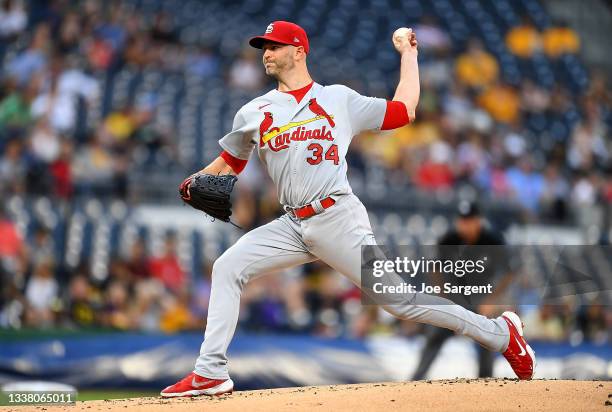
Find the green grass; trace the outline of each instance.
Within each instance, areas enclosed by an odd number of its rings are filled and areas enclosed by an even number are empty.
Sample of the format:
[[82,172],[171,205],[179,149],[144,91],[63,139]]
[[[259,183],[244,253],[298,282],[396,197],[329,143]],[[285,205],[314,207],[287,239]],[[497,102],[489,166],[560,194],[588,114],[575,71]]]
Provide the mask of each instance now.
[[79,390],[77,399],[80,401],[94,400],[115,399],[129,398],[146,397],[155,397],[159,396],[159,391],[151,390],[118,390],[108,389],[92,390],[86,389],[84,390]]

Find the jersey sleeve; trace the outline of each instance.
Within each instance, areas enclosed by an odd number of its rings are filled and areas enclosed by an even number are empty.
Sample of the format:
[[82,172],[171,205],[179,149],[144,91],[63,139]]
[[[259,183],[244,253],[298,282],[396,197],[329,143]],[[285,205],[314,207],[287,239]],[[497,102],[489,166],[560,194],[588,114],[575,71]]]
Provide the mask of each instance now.
[[227,151],[223,150],[219,155],[232,169],[236,174],[240,174],[243,171],[247,164],[248,160],[245,160],[237,158],[228,153]]
[[404,103],[399,101],[387,101],[386,105],[386,109],[384,119],[380,130],[390,130],[398,128],[406,125],[410,123],[410,121],[406,107]]
[[232,131],[219,140],[219,144],[227,153],[236,158],[244,160],[248,160],[251,153],[256,143],[254,139],[253,140],[254,131],[253,127],[249,125],[242,110],[241,110],[235,115],[233,123]]
[[386,99],[364,96],[351,89],[347,88],[347,105],[348,115],[354,136],[365,130],[380,129],[384,120],[387,104]]

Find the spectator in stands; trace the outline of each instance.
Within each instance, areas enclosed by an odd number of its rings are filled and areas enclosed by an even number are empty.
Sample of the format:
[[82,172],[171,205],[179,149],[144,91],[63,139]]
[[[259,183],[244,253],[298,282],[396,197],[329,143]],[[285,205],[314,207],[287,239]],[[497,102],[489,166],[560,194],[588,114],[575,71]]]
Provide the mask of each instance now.
[[138,126],[136,121],[136,117],[134,107],[129,104],[125,104],[122,108],[109,114],[104,121],[101,132],[101,136],[105,143],[112,145],[124,146],[127,144],[127,140],[134,134]]
[[24,6],[23,1],[19,0],[3,0],[0,4],[0,42],[8,42],[12,41],[26,28],[27,22],[27,15]]
[[56,58],[52,61],[48,89],[41,92],[32,102],[31,111],[33,116],[39,118],[45,117],[56,132],[73,132],[76,126],[78,103],[79,98],[83,99],[85,103],[92,103],[99,95],[99,86],[96,80],[79,69],[80,59],[74,55],[68,59]]
[[[88,62],[91,67],[98,70],[104,70],[109,69],[113,60],[113,51],[112,46],[99,35],[94,35],[93,38],[85,42],[84,46]],[[132,50],[131,53],[135,53]]]
[[587,100],[584,106],[585,112],[585,119],[577,124],[572,132],[568,152],[568,156],[567,160],[570,166],[575,169],[584,171],[589,170],[598,165],[605,165],[610,159],[610,154],[611,150],[609,140],[606,138],[607,134],[607,128],[601,117],[600,109],[596,106],[594,102]]
[[56,43],[57,51],[61,54],[66,55],[72,53],[78,53],[80,45],[82,32],[82,24],[84,23],[78,13],[73,11],[67,13],[62,20],[59,30],[59,35]]
[[452,83],[450,88],[444,93],[440,102],[445,114],[445,120],[449,122],[453,127],[455,129],[464,129],[469,125],[473,117],[475,109],[474,104],[468,93],[467,87],[458,81]]
[[542,48],[542,39],[540,33],[531,20],[528,15],[524,15],[521,20],[521,24],[512,28],[507,32],[505,41],[508,49],[517,57],[526,59],[531,57]]
[[475,183],[481,173],[488,173],[488,155],[483,144],[483,138],[477,131],[471,131],[467,139],[458,146],[456,154],[457,168],[457,175],[458,177]]
[[0,137],[5,133],[9,135],[15,133],[23,133],[31,121],[30,104],[34,95],[37,82],[32,82],[25,86],[19,87],[13,79],[8,79],[5,84],[6,88],[6,96],[0,102]]
[[118,3],[110,3],[108,8],[109,10],[107,19],[102,19],[94,28],[95,32],[99,37],[103,41],[110,45],[114,53],[117,53],[123,49],[127,35],[124,26],[124,20],[126,12],[121,7],[121,3],[117,2]]
[[540,200],[542,213],[544,217],[557,222],[562,222],[566,221],[567,215],[567,201],[569,190],[569,185],[566,179],[562,176],[558,166],[555,164],[550,164],[545,167],[543,190]]
[[[606,202],[608,216],[607,225],[608,227],[612,227],[612,170],[608,170],[604,173],[601,191],[601,195],[602,199]],[[612,232],[610,235],[612,241]]]
[[58,61],[53,63],[59,65],[54,70],[58,70],[52,74],[48,90],[41,92],[33,101],[31,107],[31,113],[34,118],[44,118],[52,128],[57,132],[69,132],[73,131],[76,121],[76,103],[72,96],[67,93],[62,92],[59,87],[59,73],[62,63]]
[[187,280],[186,275],[179,262],[176,252],[176,236],[172,233],[168,233],[165,237],[163,254],[158,257],[151,257],[148,264],[150,275],[162,282],[165,287],[172,291],[177,292],[187,286]]
[[454,81],[453,71],[454,65],[454,59],[449,50],[440,50],[435,57],[429,60],[425,60],[421,65],[422,69],[422,73],[421,82],[425,85],[429,85],[437,90],[436,97],[441,90],[446,90],[453,85]]
[[100,86],[98,80],[89,73],[90,68],[84,58],[78,54],[68,55],[62,62],[61,70],[58,76],[58,86],[59,92],[65,94],[70,98],[75,109],[77,104],[78,99],[83,99],[83,102],[88,105],[92,104],[100,97]]
[[179,38],[173,17],[170,13],[161,11],[157,13],[154,18],[153,24],[151,30],[151,37],[153,41],[163,45],[166,44],[175,44]]
[[467,51],[457,58],[455,70],[459,81],[465,85],[475,89],[481,89],[493,83],[498,79],[499,73],[499,66],[495,58],[485,50],[480,40],[475,38],[471,38],[468,44]]
[[373,161],[390,171],[397,169],[403,169],[409,171],[410,175],[414,174],[414,168],[422,164],[422,152],[429,150],[427,145],[431,144],[440,140],[442,135],[439,127],[436,121],[436,117],[428,114],[423,114],[420,121],[408,127],[404,127],[396,129],[387,133],[382,138],[376,133],[368,133],[360,138],[360,150],[364,151],[364,156],[371,161]]
[[12,139],[7,142],[4,152],[0,158],[0,193],[6,194],[11,193],[23,193],[25,190],[25,179],[28,169],[28,165],[24,156],[22,143],[17,139]]
[[495,161],[491,163],[490,172],[488,176],[485,173],[479,180],[480,185],[488,192],[490,193],[493,198],[508,200],[512,197],[512,189],[507,177],[506,170],[500,162]]
[[9,217],[4,208],[4,205],[0,205],[0,239],[3,239],[0,243],[0,260],[6,260],[4,259],[14,260],[26,258],[27,251],[22,237],[15,224]]
[[246,289],[241,303],[240,325],[246,329],[262,332],[262,331],[279,330],[283,329],[285,319],[284,308],[282,304],[282,297],[278,285],[278,275],[268,275],[257,279],[253,282],[253,286]]
[[85,275],[78,274],[71,279],[64,305],[66,308],[68,318],[71,324],[77,327],[94,327],[98,322],[98,312],[101,308],[101,304],[99,300],[99,295],[95,292],[93,287]]
[[243,50],[240,56],[232,64],[229,71],[229,86],[245,91],[254,92],[260,90],[263,86],[264,82],[264,78],[260,67],[261,63],[256,52],[251,48]]
[[560,341],[566,338],[569,331],[565,328],[562,320],[555,311],[554,306],[549,304],[542,304],[539,309],[524,314],[524,322],[531,326],[525,330],[527,338],[536,340],[551,341]]
[[283,211],[279,204],[275,187],[269,180],[261,190],[257,209],[259,213],[256,216],[255,222],[252,224],[255,226],[259,225],[264,222],[267,222],[279,216]]
[[41,23],[35,28],[32,39],[28,48],[7,64],[7,73],[17,80],[19,86],[26,85],[35,74],[46,67],[51,43],[50,44],[51,36],[49,24]]
[[99,137],[94,134],[90,138],[86,144],[77,150],[73,158],[72,165],[72,173],[76,190],[81,193],[87,194],[95,193],[103,195],[111,193],[113,184],[114,170],[115,164],[112,153],[105,147],[101,143]]
[[143,280],[149,277],[148,260],[145,247],[144,240],[139,237],[134,241],[130,247],[130,253],[126,260],[126,266],[132,277],[135,281]]
[[521,109],[529,113],[541,113],[546,111],[550,107],[551,101],[551,96],[549,92],[529,79],[523,80],[520,90],[520,99]]
[[201,322],[196,321],[189,310],[189,300],[188,291],[185,287],[184,289],[177,291],[177,295],[169,294],[164,295],[161,302],[162,312],[159,325],[160,330],[165,333],[175,333],[180,331],[194,329],[201,326]]
[[53,259],[55,255],[54,250],[54,243],[49,229],[41,225],[39,225],[35,230],[31,244],[29,256],[29,261],[35,266],[48,260]]
[[453,156],[452,148],[445,141],[439,141],[430,145],[427,158],[417,171],[415,181],[418,187],[422,189],[435,191],[442,190],[450,190],[454,181],[454,175],[450,163]]
[[219,65],[220,65],[218,56],[214,54],[210,48],[203,46],[187,48],[184,68],[186,73],[203,78],[209,78],[218,75],[219,71]]
[[73,150],[73,146],[71,141],[67,139],[63,139],[60,143],[60,149],[58,158],[50,164],[49,171],[53,180],[53,186],[52,193],[60,199],[68,200],[73,192],[73,185],[71,167],[71,161]]
[[304,275],[304,268],[297,268],[286,271],[281,275],[283,282],[283,298],[286,308],[286,312],[288,327],[293,331],[306,331],[312,323],[312,315],[307,306],[305,296],[306,287]]
[[525,155],[518,160],[518,165],[510,167],[506,172],[506,176],[514,198],[525,210],[530,218],[533,218],[533,214],[538,211],[540,199],[544,190],[544,180],[541,174],[533,168],[533,161],[529,155]]
[[157,59],[157,50],[152,46],[150,37],[148,33],[138,32],[128,38],[123,57],[128,65],[134,66],[137,68],[142,68],[150,65]]
[[134,298],[130,310],[130,316],[134,323],[134,327],[139,330],[152,332],[160,330],[160,319],[162,315],[162,298],[165,294],[164,286],[156,279],[148,279],[146,280],[138,280],[134,286]]
[[578,54],[580,47],[580,41],[577,34],[569,25],[566,21],[559,21],[558,23],[546,29],[542,35],[543,49],[547,56],[554,59],[566,54]]
[[119,281],[125,284],[131,292],[133,286],[135,282],[130,271],[129,270],[125,261],[116,256],[114,256],[109,259],[108,268],[108,278],[115,281]]
[[585,305],[580,307],[577,317],[576,322],[578,330],[582,333],[585,341],[600,344],[607,341],[607,322],[605,308],[601,303],[596,300],[594,300]]
[[205,320],[207,316],[211,285],[212,267],[212,261],[208,261],[202,265],[202,273],[196,277],[194,284],[191,288],[192,291],[190,303],[190,310],[195,319]]
[[591,228],[589,227],[601,228],[603,224],[603,211],[599,200],[601,185],[601,181],[597,173],[592,172],[586,173],[579,176],[573,186],[571,193],[571,203],[573,207],[576,223],[583,228]]
[[58,308],[59,286],[54,276],[54,272],[55,266],[52,257],[47,257],[35,265],[31,276],[26,287],[25,294],[30,310],[27,311],[27,324],[34,327],[48,327],[53,325],[54,321],[54,315]]
[[439,113],[439,103],[440,105],[438,94],[434,87],[430,82],[429,79],[422,79],[422,89],[420,93],[419,113],[424,114],[433,115]]
[[106,290],[104,298],[104,306],[101,312],[101,324],[104,326],[124,330],[130,329],[135,325],[137,320],[130,316],[129,309],[129,293],[126,285],[119,281],[112,281]]
[[609,111],[612,106],[612,91],[609,85],[610,80],[605,72],[598,70],[594,70],[590,81],[589,88],[586,93],[587,98],[591,99],[601,107],[606,107]]
[[18,329],[22,327],[23,319],[27,304],[26,300],[13,280],[14,279],[5,279],[2,283],[2,276],[8,277],[8,275],[2,273],[3,271],[0,265],[0,328],[5,328]]
[[342,331],[342,304],[344,294],[350,291],[354,286],[345,278],[338,275],[334,270],[319,262],[311,265],[310,269],[306,274],[306,294],[305,298],[306,304],[312,314],[312,332],[317,335],[327,337],[338,337]]
[[445,31],[441,29],[435,17],[431,15],[425,15],[415,27],[415,32],[419,34],[419,44],[422,46],[426,53],[436,53],[441,51],[443,52],[449,49],[451,44],[449,36]]
[[505,155],[510,157],[509,161],[513,163],[524,155],[526,154],[528,146],[527,139],[524,135],[522,130],[518,127],[514,127],[508,130],[500,131],[503,138],[503,144]]
[[498,122],[510,125],[516,124],[519,120],[520,99],[516,90],[511,86],[500,82],[491,85],[485,89],[483,93],[478,96],[478,104],[484,109]]
[[32,131],[30,137],[30,150],[35,159],[45,164],[49,164],[52,163],[59,158],[61,151],[61,138],[57,132],[52,129],[47,118],[42,116],[36,123],[36,125]]
[[238,225],[246,230],[249,230],[255,227],[254,222],[256,215],[256,200],[254,194],[247,188],[241,185],[239,197],[233,204],[232,213],[234,218]]

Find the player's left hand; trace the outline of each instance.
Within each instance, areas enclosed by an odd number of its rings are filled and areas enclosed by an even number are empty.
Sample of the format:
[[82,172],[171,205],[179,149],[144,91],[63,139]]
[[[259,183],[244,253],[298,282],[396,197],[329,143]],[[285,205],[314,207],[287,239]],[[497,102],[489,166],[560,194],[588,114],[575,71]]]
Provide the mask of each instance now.
[[196,173],[184,180],[179,187],[179,193],[183,201],[194,208],[202,211],[212,217],[229,223],[232,212],[231,193],[235,184],[237,177],[233,175],[215,175],[203,173]]
[[395,48],[400,54],[404,52],[408,51],[416,53],[418,45],[416,34],[411,28],[402,27],[398,29],[393,33],[392,40]]

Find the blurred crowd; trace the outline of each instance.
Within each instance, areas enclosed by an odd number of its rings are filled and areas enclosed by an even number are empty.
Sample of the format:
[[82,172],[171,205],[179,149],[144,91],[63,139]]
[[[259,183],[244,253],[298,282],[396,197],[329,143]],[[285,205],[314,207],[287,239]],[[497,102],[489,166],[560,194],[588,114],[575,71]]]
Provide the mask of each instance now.
[[[42,226],[33,233],[30,247],[23,242],[14,226],[5,216],[0,219],[0,236],[5,240],[0,246],[0,282],[3,286],[0,298],[0,328],[20,329],[24,328],[105,329],[174,333],[181,331],[202,331],[205,326],[211,285],[212,262],[206,262],[195,274],[184,270],[178,258],[176,235],[168,231],[159,254],[148,253],[146,242],[137,238],[126,252],[111,259],[108,277],[100,281],[91,275],[89,266],[84,264],[72,269],[58,263],[54,257],[54,244],[49,232]],[[360,290],[347,279],[325,265],[316,262],[294,269],[261,277],[247,284],[242,297],[239,324],[239,329],[265,333],[306,333],[317,336],[362,338],[379,334],[415,335],[421,332],[422,326],[413,322],[396,319],[377,306],[362,306]],[[507,293],[516,295],[516,306],[496,305],[487,309],[489,316],[496,316],[508,308],[518,309],[529,328],[529,337],[544,341],[605,344],[612,341],[612,310],[599,300],[584,302],[569,296],[562,303],[542,304],[533,288],[526,287],[528,282],[519,281],[512,284]]]
[[[92,125],[85,124],[83,115],[91,105],[99,104],[103,96],[101,77],[125,65],[159,65],[164,58],[172,61],[172,54],[165,51],[176,41],[172,27],[168,27],[168,16],[161,15],[147,28],[137,15],[122,15],[119,6],[104,8],[101,2],[93,1],[77,2],[53,1],[35,5],[27,16],[23,1],[3,0],[0,21],[12,18],[22,23],[6,27],[13,29],[1,34],[3,47],[0,51],[3,61],[0,88],[0,193],[46,195],[67,199],[76,194],[127,197],[127,175],[136,158],[158,156],[176,162],[176,156],[169,131],[153,125],[154,103],[150,101],[129,102],[121,107],[116,107]],[[184,61],[194,56],[185,56]]]
[[[463,53],[452,55],[449,37],[431,22],[415,27],[420,43],[422,93],[416,123],[381,135],[375,134],[353,141],[362,156],[371,160],[386,170],[385,180],[429,192],[452,191],[465,185],[477,190],[481,198],[489,198],[515,204],[522,209],[525,221],[539,221],[551,223],[575,223],[585,226],[609,227],[612,198],[612,140],[610,136],[612,100],[608,79],[603,72],[593,71],[589,84],[582,93],[572,91],[568,84],[556,81],[548,88],[526,77],[516,86],[503,81],[500,62],[485,49],[479,39],[471,39]],[[527,22],[507,32],[506,45],[522,65],[532,65],[531,56],[542,52],[555,68],[566,55],[577,53],[579,49],[578,36],[565,24],[539,33],[533,25]]]
[[[174,131],[169,125],[155,121],[157,100],[153,95],[113,107],[99,118],[91,116],[108,96],[102,79],[126,67],[137,70],[151,67],[206,78],[221,78],[228,89],[256,95],[272,84],[264,77],[257,52],[250,49],[228,56],[221,45],[184,43],[172,15],[162,11],[147,19],[118,1],[41,1],[28,10],[25,0],[0,0],[0,197],[42,195],[69,202],[77,196],[130,198],[129,174],[149,168],[186,174],[193,172],[181,165]],[[612,95],[606,73],[592,70],[587,84],[578,89],[558,80],[547,86],[525,77],[516,84],[505,80],[502,63],[475,37],[459,50],[431,16],[426,16],[415,28],[420,43],[421,98],[415,124],[393,131],[366,134],[355,139],[348,155],[351,181],[376,183],[436,194],[470,187],[479,197],[499,200],[521,208],[525,221],[583,225],[598,228],[604,237],[612,223],[612,110]],[[87,262],[68,269],[58,257],[49,228],[41,225],[31,235],[20,232],[9,214],[1,214],[0,219],[0,256],[1,266],[0,327],[102,327],[172,332],[203,329],[210,287],[211,262],[206,262],[198,273],[188,273],[178,262],[175,237],[168,235],[162,255],[153,255],[140,240],[124,255],[111,258],[108,277],[101,283],[93,279]],[[359,291],[324,265],[312,264],[298,270],[257,279],[245,290],[240,327],[264,331],[308,332],[323,336],[365,336],[375,333],[418,333],[418,325],[393,319],[374,308],[361,309]],[[583,306],[569,304],[525,309],[540,339],[606,341],[612,328],[610,311],[599,303]],[[506,46],[524,70],[532,69],[534,57],[545,56],[553,67],[562,66],[565,58],[580,53],[580,37],[562,21],[542,31],[526,19],[506,34]],[[274,187],[259,184],[263,171],[253,160],[241,176],[235,218],[247,229],[270,219],[279,211]],[[365,83],[360,92],[376,91]]]
[[[564,77],[564,59],[580,52],[580,37],[563,21],[541,32],[527,19],[506,33],[506,48],[517,60],[523,76],[517,84],[509,84],[503,75],[503,66],[478,38],[471,38],[461,50],[431,16],[427,16],[415,27],[420,43],[422,92],[416,123],[384,134],[366,135],[355,140],[349,156],[351,178],[357,183],[378,179],[379,185],[430,192],[455,191],[465,186],[475,189],[480,197],[506,201],[523,209],[525,220],[609,227],[612,198],[611,96],[608,77],[601,71],[593,70],[587,83],[579,87]],[[175,133],[171,126],[155,120],[157,103],[155,94],[140,96],[94,118],[92,106],[99,107],[108,94],[101,79],[127,67],[135,70],[148,68],[223,80],[226,88],[256,95],[272,85],[264,77],[255,50],[249,48],[227,57],[222,46],[196,42],[184,43],[172,15],[162,11],[147,19],[118,0],[107,4],[91,0],[82,2],[52,1],[26,10],[23,0],[2,0],[0,16],[2,64],[0,82],[0,194],[36,194],[69,199],[75,195],[129,197],[129,174],[148,168],[174,170],[179,174],[192,172],[180,164]],[[537,65],[536,57],[544,57],[553,70],[548,85],[539,84],[528,75]],[[361,92],[376,92],[375,85],[361,84]],[[256,161],[252,173],[261,174]],[[257,199],[270,193],[257,191]]]

